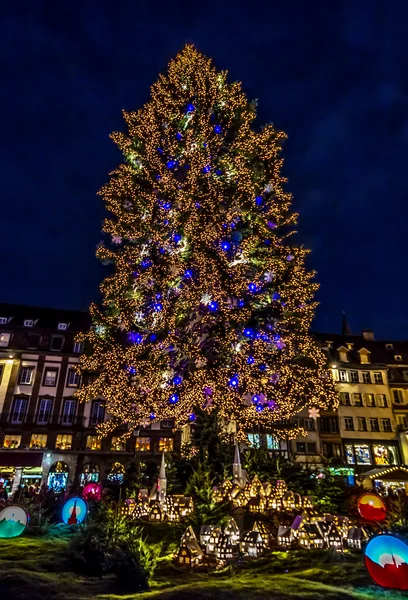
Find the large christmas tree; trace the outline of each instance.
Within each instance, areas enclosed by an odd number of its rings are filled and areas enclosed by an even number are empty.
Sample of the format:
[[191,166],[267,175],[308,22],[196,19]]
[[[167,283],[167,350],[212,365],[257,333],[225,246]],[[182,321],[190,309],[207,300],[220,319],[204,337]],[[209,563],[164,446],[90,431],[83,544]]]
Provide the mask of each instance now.
[[153,85],[149,102],[138,112],[124,114],[128,132],[112,134],[125,159],[101,192],[111,215],[102,228],[109,237],[108,247],[102,244],[97,253],[101,261],[114,264],[113,273],[102,282],[103,307],[91,306],[94,328],[84,336],[88,350],[81,360],[81,372],[91,377],[79,393],[80,399],[105,398],[111,419],[100,428],[105,433],[126,422],[130,428],[172,417],[177,428],[195,420],[197,409],[216,411],[221,422],[233,424],[238,439],[255,425],[287,435],[288,419],[305,407],[320,408],[337,402],[333,381],[325,367],[325,357],[308,332],[316,308],[314,274],[304,266],[308,250],[290,243],[297,217],[291,210],[291,197],[284,189],[280,151],[285,135],[269,124],[259,131],[250,127],[256,116],[255,103],[249,103],[239,83],[227,83],[227,73],[216,71],[210,60],[189,45],[169,64],[168,71]]

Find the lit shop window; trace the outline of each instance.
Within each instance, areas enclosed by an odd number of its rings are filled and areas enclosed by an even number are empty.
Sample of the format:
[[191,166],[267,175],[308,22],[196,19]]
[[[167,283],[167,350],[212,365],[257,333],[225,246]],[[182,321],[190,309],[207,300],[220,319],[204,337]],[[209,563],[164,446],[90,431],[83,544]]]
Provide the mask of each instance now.
[[159,451],[162,452],[168,452],[173,451],[174,439],[175,438],[163,437],[159,439]]
[[71,450],[72,446],[72,442],[73,436],[69,434],[58,434],[56,440],[56,449],[61,450]]
[[135,446],[135,450],[138,451],[150,451],[150,438],[148,437],[137,437],[136,439]]
[[30,440],[30,448],[40,449],[42,448],[46,448],[47,446],[47,434],[32,434]]
[[86,437],[86,449],[89,450],[95,451],[96,450],[100,450],[101,448],[101,440],[98,436],[90,435]]
[[5,448],[13,448],[15,449],[20,447],[21,441],[21,435],[7,434],[9,435],[5,435],[3,446]]

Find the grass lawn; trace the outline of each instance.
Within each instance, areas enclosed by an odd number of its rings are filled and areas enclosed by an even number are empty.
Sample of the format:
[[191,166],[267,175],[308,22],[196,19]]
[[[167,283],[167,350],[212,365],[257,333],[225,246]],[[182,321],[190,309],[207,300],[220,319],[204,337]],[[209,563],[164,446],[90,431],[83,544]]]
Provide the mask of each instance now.
[[100,580],[77,575],[71,572],[64,554],[68,542],[66,530],[62,528],[44,538],[21,537],[9,540],[0,539],[0,598],[6,600],[126,600],[133,598],[144,600],[259,600],[269,599],[284,600],[304,598],[312,600],[328,599],[335,600],[400,600],[407,598],[406,594],[382,590],[372,584],[365,572],[361,554],[346,554],[342,556],[326,551],[293,551],[289,553],[273,552],[262,558],[251,562],[244,562],[234,569],[210,574],[197,572],[183,572],[173,567],[168,556],[161,561],[151,585],[151,591],[139,594],[121,594],[116,580],[107,578]]

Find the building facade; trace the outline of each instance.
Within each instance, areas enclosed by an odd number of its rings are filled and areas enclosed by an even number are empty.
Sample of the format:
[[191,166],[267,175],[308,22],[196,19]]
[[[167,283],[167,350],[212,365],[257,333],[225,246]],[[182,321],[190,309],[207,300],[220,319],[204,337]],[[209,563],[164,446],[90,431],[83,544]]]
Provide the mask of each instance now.
[[106,439],[97,438],[96,425],[105,419],[105,402],[101,398],[85,404],[78,402],[74,393],[82,383],[74,368],[83,349],[81,344],[75,341],[76,334],[91,327],[88,313],[0,304],[0,479],[4,480],[9,491],[14,491],[21,485],[46,483],[57,490],[76,483],[104,480],[120,480],[130,463],[146,457],[157,463],[162,452],[171,451],[179,441],[170,421],[154,424],[137,432],[124,442],[119,439],[126,429],[120,429]]

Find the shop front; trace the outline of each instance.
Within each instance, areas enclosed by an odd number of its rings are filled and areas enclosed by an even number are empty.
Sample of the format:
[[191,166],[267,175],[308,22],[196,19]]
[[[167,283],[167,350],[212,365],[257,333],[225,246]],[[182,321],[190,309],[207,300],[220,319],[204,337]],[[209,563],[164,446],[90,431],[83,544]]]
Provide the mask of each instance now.
[[392,466],[400,464],[398,446],[396,442],[375,442],[371,441],[363,442],[356,442],[356,440],[345,441],[344,447],[345,451],[345,457],[347,465],[354,466],[359,470],[365,467],[372,466]]
[[34,452],[4,451],[0,453],[0,481],[4,483],[7,493],[11,494],[17,491],[20,486],[28,486],[32,485],[36,487],[41,484],[42,472],[42,466],[43,454]]
[[368,489],[376,488],[380,491],[396,490],[403,489],[408,493],[408,468],[403,466],[396,465],[391,467],[378,467],[365,472],[361,473],[359,478],[365,488]]

